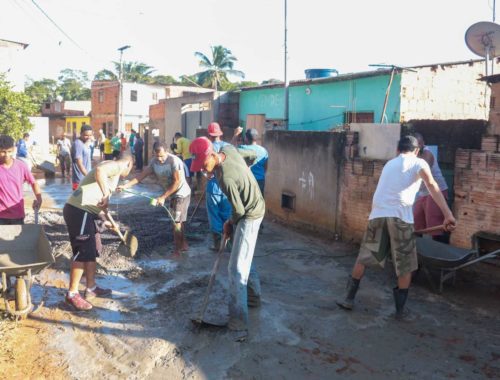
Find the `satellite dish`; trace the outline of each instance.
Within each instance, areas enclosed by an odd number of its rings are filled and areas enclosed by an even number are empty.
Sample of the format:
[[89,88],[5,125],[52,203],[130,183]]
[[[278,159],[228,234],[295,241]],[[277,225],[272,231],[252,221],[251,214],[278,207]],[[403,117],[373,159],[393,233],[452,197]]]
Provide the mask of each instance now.
[[468,48],[477,55],[486,58],[486,75],[488,75],[488,61],[500,55],[500,25],[492,22],[482,21],[484,22],[479,22],[472,25],[468,28],[465,34],[465,41]]
[[500,55],[500,25],[492,22],[478,22],[469,27],[465,35],[465,40],[466,44],[471,51],[477,55],[484,57],[488,56],[493,57]]

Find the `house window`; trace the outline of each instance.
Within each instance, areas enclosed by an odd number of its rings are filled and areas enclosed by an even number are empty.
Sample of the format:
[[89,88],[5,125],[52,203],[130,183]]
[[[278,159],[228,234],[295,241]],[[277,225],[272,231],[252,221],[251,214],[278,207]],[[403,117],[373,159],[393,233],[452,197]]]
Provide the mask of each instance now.
[[373,123],[374,121],[374,112],[350,112],[350,111],[344,113],[344,122],[345,124],[354,123]]
[[50,103],[45,103],[45,109],[50,109]]
[[157,101],[158,97],[158,95],[155,91],[153,94],[152,92],[152,99],[155,101]]
[[99,92],[98,90],[98,101],[99,103],[103,103],[104,99],[104,91],[100,90]]
[[137,90],[131,90],[130,95],[130,101],[135,102],[137,102]]

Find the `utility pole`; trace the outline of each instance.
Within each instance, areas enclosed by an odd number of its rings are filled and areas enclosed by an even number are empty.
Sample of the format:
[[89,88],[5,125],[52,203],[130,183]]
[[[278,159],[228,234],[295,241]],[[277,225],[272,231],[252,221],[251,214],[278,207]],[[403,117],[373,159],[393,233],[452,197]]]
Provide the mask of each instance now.
[[289,126],[289,93],[287,73],[287,62],[288,58],[287,49],[287,0],[284,0],[284,126],[286,130]]
[[123,69],[123,60],[122,62],[123,55],[123,51],[131,47],[128,44],[117,49],[120,53],[119,70],[119,97],[118,128],[119,132],[123,132],[123,107],[123,73],[122,75]]

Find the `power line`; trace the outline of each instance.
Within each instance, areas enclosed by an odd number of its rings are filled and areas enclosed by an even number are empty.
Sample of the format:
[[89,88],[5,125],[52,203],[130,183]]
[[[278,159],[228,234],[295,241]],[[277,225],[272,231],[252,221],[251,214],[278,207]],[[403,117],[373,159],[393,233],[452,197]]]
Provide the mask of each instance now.
[[69,40],[77,47],[83,51],[86,52],[80,45],[63,30],[47,13],[37,4],[35,0],[32,0],[32,2],[53,25]]

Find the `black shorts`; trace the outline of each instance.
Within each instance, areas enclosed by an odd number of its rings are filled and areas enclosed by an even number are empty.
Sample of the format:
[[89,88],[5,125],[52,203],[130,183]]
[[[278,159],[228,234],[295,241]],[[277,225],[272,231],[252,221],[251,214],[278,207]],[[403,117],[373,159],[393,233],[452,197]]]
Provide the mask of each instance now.
[[113,150],[112,154],[113,158],[119,158],[121,152],[118,150]]
[[73,261],[82,262],[94,262],[101,252],[102,248],[100,233],[103,230],[102,225],[102,220],[97,216],[66,203],[63,210],[63,215],[68,231],[73,254]]

